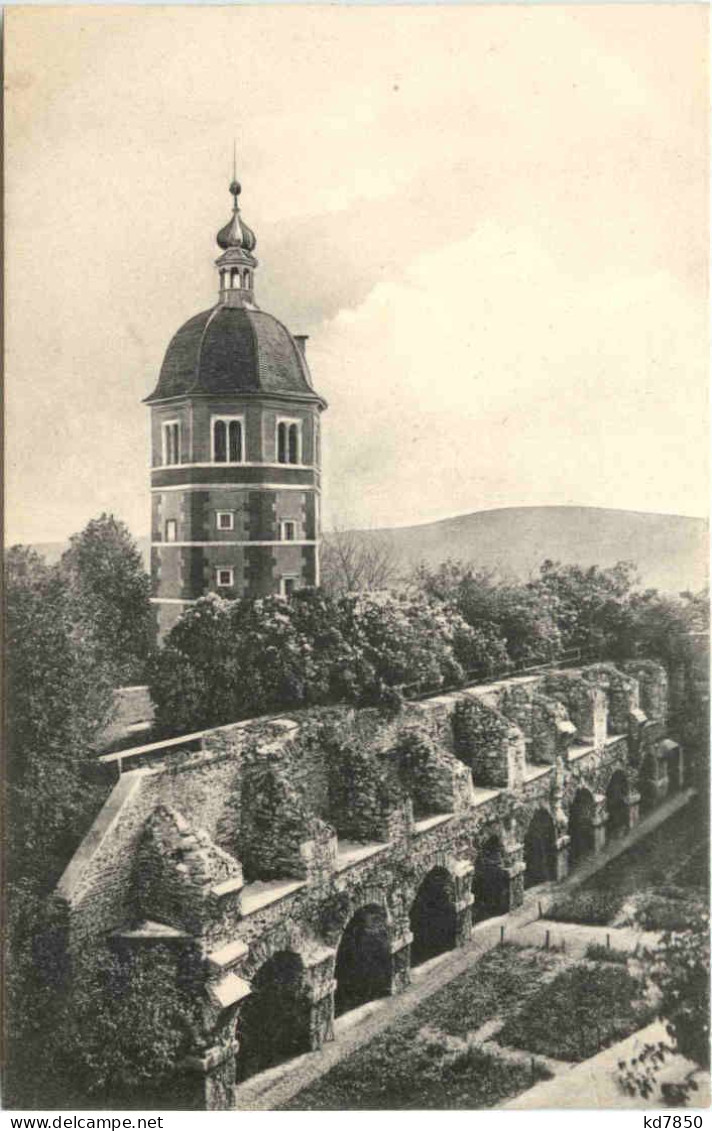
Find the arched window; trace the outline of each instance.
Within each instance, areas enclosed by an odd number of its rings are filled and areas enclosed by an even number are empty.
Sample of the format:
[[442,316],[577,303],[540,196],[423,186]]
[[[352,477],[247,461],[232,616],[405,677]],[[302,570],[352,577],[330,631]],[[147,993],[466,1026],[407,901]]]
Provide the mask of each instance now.
[[214,422],[213,429],[213,456],[214,462],[227,462],[227,429],[225,421],[219,419]]
[[242,458],[242,431],[241,422],[233,419],[229,424],[229,462],[241,462]]
[[240,273],[238,268],[232,268],[230,275],[230,284],[231,288],[240,288]]
[[163,461],[164,465],[174,465],[180,463],[180,424],[176,421],[170,421],[163,424]]
[[277,419],[277,462],[288,464],[301,464],[302,455],[301,432],[302,423],[298,420],[292,419]]
[[227,463],[242,463],[244,458],[244,446],[243,437],[244,421],[243,417],[226,416],[222,417],[212,417],[212,462]]
[[243,287],[249,290],[251,285],[250,275],[250,271],[245,271],[243,278]]

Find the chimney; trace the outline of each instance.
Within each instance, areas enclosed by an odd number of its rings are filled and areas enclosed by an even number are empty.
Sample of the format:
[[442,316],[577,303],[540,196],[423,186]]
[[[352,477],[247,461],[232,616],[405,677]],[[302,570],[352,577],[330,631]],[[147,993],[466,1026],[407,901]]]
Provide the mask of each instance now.
[[295,334],[294,338],[303,357],[306,361],[306,343],[310,335],[300,334]]

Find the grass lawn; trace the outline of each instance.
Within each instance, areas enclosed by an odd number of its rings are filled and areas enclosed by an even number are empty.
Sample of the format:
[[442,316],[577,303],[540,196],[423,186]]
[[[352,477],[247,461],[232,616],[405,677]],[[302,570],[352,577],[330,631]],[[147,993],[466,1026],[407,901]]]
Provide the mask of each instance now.
[[651,1018],[651,1008],[640,1000],[641,984],[621,965],[609,963],[576,965],[562,972],[550,983],[543,987],[515,1014],[509,1019],[497,1037],[499,1043],[567,1061],[578,1061],[588,1058],[646,1024]]
[[477,1049],[462,1047],[462,1039],[490,1018],[514,1007],[538,991],[543,976],[560,960],[554,955],[505,945],[488,952],[479,962],[423,1002],[413,1012],[349,1056],[290,1101],[284,1110],[441,1109],[489,1107],[527,1088],[546,1075],[529,1064],[521,1066],[506,1064]]

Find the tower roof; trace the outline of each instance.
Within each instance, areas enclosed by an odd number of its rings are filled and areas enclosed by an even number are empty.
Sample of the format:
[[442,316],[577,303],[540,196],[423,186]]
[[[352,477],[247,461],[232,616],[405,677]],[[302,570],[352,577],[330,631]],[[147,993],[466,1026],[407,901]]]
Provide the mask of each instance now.
[[313,388],[304,354],[284,325],[267,312],[240,306],[230,306],[222,304],[193,317],[180,328],[169,343],[156,388],[147,399],[148,403],[186,395],[211,395],[226,396],[248,394],[288,396],[317,402],[325,407],[325,402]]

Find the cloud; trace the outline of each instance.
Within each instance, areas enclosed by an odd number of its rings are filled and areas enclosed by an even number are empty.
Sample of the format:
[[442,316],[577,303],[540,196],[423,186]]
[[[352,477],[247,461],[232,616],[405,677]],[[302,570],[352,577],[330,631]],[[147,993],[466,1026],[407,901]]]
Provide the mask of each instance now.
[[707,410],[705,393],[706,319],[678,281],[664,272],[642,277],[602,272],[582,281],[527,232],[484,223],[465,240],[416,259],[399,283],[378,284],[357,309],[341,311],[315,334],[310,352],[315,380],[332,404],[324,427],[328,440],[330,514],[358,525],[391,525],[505,504],[573,503],[704,514],[706,503],[705,443]]

